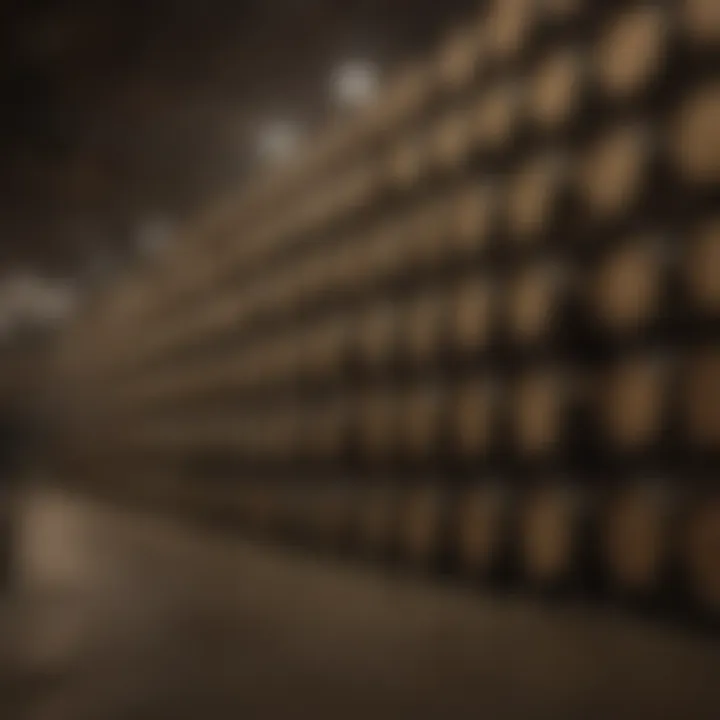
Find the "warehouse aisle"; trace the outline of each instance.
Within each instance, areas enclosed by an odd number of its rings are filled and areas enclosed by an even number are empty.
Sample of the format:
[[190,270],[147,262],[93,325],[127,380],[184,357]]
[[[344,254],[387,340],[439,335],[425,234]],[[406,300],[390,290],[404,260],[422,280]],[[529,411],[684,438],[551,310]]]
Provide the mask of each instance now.
[[14,604],[4,603],[0,612],[0,716],[5,719],[80,720],[151,720],[195,718],[493,718],[717,718],[720,707],[720,646],[683,630],[638,623],[603,610],[544,608],[523,600],[480,598],[459,589],[427,586],[410,578],[391,578],[367,568],[339,566],[330,562],[188,531],[171,523],[108,508],[46,490],[37,490],[25,502],[23,585]]

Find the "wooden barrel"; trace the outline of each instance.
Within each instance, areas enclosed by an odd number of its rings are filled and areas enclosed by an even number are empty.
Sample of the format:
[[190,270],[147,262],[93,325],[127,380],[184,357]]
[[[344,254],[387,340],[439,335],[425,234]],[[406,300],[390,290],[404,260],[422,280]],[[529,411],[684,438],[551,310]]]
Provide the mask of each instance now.
[[[349,399],[344,394],[337,394],[307,403],[299,421],[304,424],[304,428],[298,428],[296,423],[290,429],[295,431],[295,436],[290,435],[289,440],[294,441],[298,452],[313,462],[324,464],[339,459],[347,446],[351,424],[351,411]],[[302,444],[298,443],[296,439],[301,432]],[[282,426],[283,422],[275,424]],[[287,441],[283,438],[283,444]]]
[[523,346],[536,345],[543,341],[553,339],[562,328],[562,312],[568,285],[567,269],[560,263],[547,262],[539,264],[533,264],[522,269],[512,280],[509,291],[507,328],[513,343]]
[[396,307],[392,302],[379,300],[375,302],[367,308],[360,319],[356,340],[358,359],[361,365],[372,371],[378,372],[388,368],[396,354],[397,349],[398,320]]
[[709,493],[701,493],[693,505],[687,517],[682,540],[682,558],[691,597],[697,607],[714,619],[720,618],[720,495],[714,491]]
[[312,532],[315,540],[324,550],[338,550],[350,537],[352,526],[352,507],[353,497],[348,486],[343,483],[331,482],[318,487],[312,510]]
[[596,388],[596,398],[600,431],[604,439],[614,451],[633,452],[656,448],[662,441],[671,399],[672,363],[666,358],[650,354],[625,358],[610,367]]
[[600,530],[600,544],[601,554],[608,581],[613,589],[623,595],[648,598],[662,590],[667,580],[673,553],[673,533],[677,519],[677,499],[666,484],[654,483],[633,483],[628,487],[621,488],[614,493],[604,510]]
[[347,357],[349,339],[347,318],[343,315],[339,315],[322,320],[308,328],[308,335],[303,348],[303,371],[307,376],[326,379],[336,377],[342,374]]
[[460,494],[453,520],[454,549],[461,571],[476,576],[487,577],[500,568],[509,555],[513,505],[510,489],[505,485],[497,483],[484,483],[470,488]]
[[432,166],[432,143],[428,141],[427,132],[415,131],[415,134],[402,139],[391,151],[389,161],[388,176],[390,186],[400,191],[408,192],[417,188],[426,178]]
[[378,114],[378,120],[382,130],[386,133],[397,129],[421,115],[428,102],[431,98],[436,87],[437,77],[432,71],[432,65],[424,61],[419,61],[402,67],[395,77],[391,79],[381,96]]
[[529,87],[528,106],[527,110],[529,118],[543,133],[554,132],[568,125],[579,111],[584,97],[587,72],[582,54],[574,46],[565,46],[557,49],[539,62],[528,79]]
[[473,110],[474,121],[475,145],[484,153],[494,155],[507,150],[514,139],[521,120],[520,109],[521,98],[519,89],[514,83],[507,81],[498,81],[482,93]]
[[473,119],[471,111],[463,107],[459,107],[442,117],[439,123],[434,127],[432,140],[433,144],[434,164],[442,171],[448,171],[457,170],[462,167],[468,162],[471,149],[474,143],[475,135],[473,131]]
[[446,93],[456,93],[470,86],[479,76],[485,57],[486,49],[482,30],[483,26],[479,23],[471,21],[468,25],[464,25],[453,32],[441,46],[437,62],[437,73],[441,90]]
[[445,397],[442,387],[431,381],[418,383],[406,389],[402,401],[399,430],[403,457],[414,465],[422,465],[437,455],[444,428],[444,401]]
[[452,218],[452,209],[451,198],[441,194],[438,198],[421,204],[417,209],[413,210],[408,219],[409,225],[407,230],[406,243],[403,254],[405,262],[410,270],[423,272],[434,270],[445,261],[450,253],[447,240],[450,233]]
[[393,455],[397,448],[400,430],[401,408],[397,395],[397,391],[386,386],[378,386],[365,391],[357,399],[356,442],[361,458],[371,464],[386,463]]
[[663,6],[641,4],[627,9],[622,9],[613,17],[596,44],[594,53],[595,72],[599,86],[605,95],[615,100],[621,100],[638,94],[660,77],[669,51],[671,22]]
[[458,353],[464,355],[476,354],[489,345],[494,327],[494,308],[496,291],[493,282],[485,275],[474,275],[467,277],[461,277],[453,289],[447,335],[450,346]]
[[714,80],[706,82],[690,91],[677,108],[671,124],[669,143],[672,157],[682,180],[696,186],[710,186],[720,180],[720,149],[716,140],[717,128],[720,123],[720,81]]
[[631,332],[643,327],[661,314],[667,291],[666,278],[667,251],[665,246],[653,236],[629,239],[609,251],[596,266],[590,287],[591,301],[595,316],[601,325],[614,332]]
[[368,208],[379,195],[384,186],[386,179],[383,166],[378,163],[362,160],[357,165],[352,167],[345,178],[338,187],[335,181],[330,181],[326,187],[325,192],[330,200],[329,206],[326,211],[324,220],[321,227],[330,225],[340,220],[356,217]]
[[360,551],[372,557],[380,557],[389,553],[393,548],[396,539],[397,525],[397,491],[391,484],[377,483],[372,483],[363,487],[359,494],[357,516],[357,541]]
[[455,255],[461,258],[472,257],[478,255],[489,246],[499,213],[500,193],[497,185],[482,181],[469,184],[462,186],[455,199],[451,209],[452,213],[448,235],[450,244]]
[[[302,410],[294,403],[285,401],[280,407],[275,408],[263,428],[261,440],[264,455],[269,459],[278,462],[288,462],[299,456],[302,450],[313,453],[312,457],[321,457],[325,459],[331,456],[329,432],[340,434],[334,427],[328,430],[328,418],[324,417],[318,420],[317,424],[310,427],[303,427],[303,417]],[[333,435],[332,455],[339,453],[340,439]],[[302,440],[309,441],[301,447]]]
[[715,344],[692,351],[689,355],[685,369],[682,393],[681,411],[683,416],[683,424],[687,439],[694,449],[720,454],[720,345]]
[[520,167],[510,183],[508,202],[508,227],[512,240],[519,245],[531,245],[553,231],[553,225],[559,221],[564,200],[567,194],[569,179],[568,166],[565,158],[557,154],[550,154],[532,158]]
[[539,7],[537,3],[532,0],[492,0],[486,16],[486,35],[488,46],[488,53],[493,63],[497,66],[502,66],[519,58],[522,53],[528,49],[538,16]]
[[562,485],[549,485],[533,490],[526,495],[521,511],[520,530],[521,535],[520,552],[524,575],[532,584],[546,588],[559,587],[577,577],[582,570],[583,538],[584,525],[588,520],[588,498],[580,489]]
[[407,241],[404,233],[408,232],[408,223],[393,216],[382,221],[378,230],[370,234],[364,242],[364,251],[361,257],[362,267],[357,270],[365,276],[365,281],[361,285],[367,289],[386,286],[389,281],[402,276],[407,270],[406,264],[408,252]]
[[400,549],[404,558],[413,566],[428,567],[438,560],[442,550],[446,506],[446,502],[439,487],[432,485],[422,485],[405,490],[402,494],[399,527]]
[[496,423],[497,388],[490,378],[480,376],[461,381],[454,386],[450,402],[451,430],[453,450],[466,462],[485,456],[490,450],[497,430]]
[[512,387],[511,424],[512,433],[517,451],[526,458],[539,458],[557,453],[567,440],[569,412],[577,394],[576,381],[568,375],[567,369],[553,366],[528,371],[519,376]]
[[592,221],[610,221],[631,213],[637,206],[646,191],[649,180],[649,173],[655,151],[653,134],[649,128],[641,123],[628,124],[623,122],[593,142],[580,160],[579,192]]
[[[356,295],[360,289],[366,287],[369,280],[366,263],[362,262],[365,256],[365,250],[355,236],[343,237],[336,245],[328,247],[326,251],[328,255],[327,262],[328,296],[339,298]],[[287,271],[291,273],[291,267]]]
[[720,318],[720,284],[717,280],[720,275],[720,218],[713,217],[694,228],[685,249],[683,260],[683,286],[691,312]]
[[539,13],[539,17],[544,21],[552,26],[576,19],[580,17],[590,9],[587,0],[543,0],[540,6]]
[[441,353],[445,337],[447,313],[447,290],[443,287],[431,287],[421,291],[404,302],[400,312],[400,340],[403,357],[413,365],[419,367],[427,367],[433,364]]
[[[296,348],[288,337],[278,336],[270,339],[264,347],[264,352],[255,357],[258,364],[257,370],[265,377],[268,384],[285,385],[292,380],[297,370],[299,356]],[[333,332],[337,333],[337,342],[342,343],[341,331],[338,326],[333,326]]]
[[680,4],[680,24],[684,35],[691,46],[715,48],[720,41],[720,9],[714,0],[683,0]]

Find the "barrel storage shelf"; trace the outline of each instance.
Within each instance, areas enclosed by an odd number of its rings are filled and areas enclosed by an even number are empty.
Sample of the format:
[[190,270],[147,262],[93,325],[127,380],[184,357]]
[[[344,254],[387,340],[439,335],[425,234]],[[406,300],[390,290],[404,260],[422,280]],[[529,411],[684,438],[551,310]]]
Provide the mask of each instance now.
[[399,69],[371,108],[328,127],[294,159],[224,199],[188,228],[168,254],[117,282],[77,319],[60,340],[51,386],[59,460],[69,479],[114,497],[223,522],[250,536],[427,569],[441,567],[477,581],[512,583],[529,591],[585,587],[620,598],[652,600],[669,595],[720,618],[720,142],[720,18],[714,1],[624,2],[489,0],[434,52]]

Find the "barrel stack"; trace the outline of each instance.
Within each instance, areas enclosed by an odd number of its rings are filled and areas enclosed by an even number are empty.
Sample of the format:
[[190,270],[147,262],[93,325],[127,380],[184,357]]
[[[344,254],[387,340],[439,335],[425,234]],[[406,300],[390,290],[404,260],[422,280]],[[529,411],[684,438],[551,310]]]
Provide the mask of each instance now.
[[430,54],[398,68],[374,105],[327,128],[287,165],[263,175],[198,218],[166,256],[117,283],[67,331],[58,351],[54,390],[64,414],[57,430],[69,479],[135,502],[220,518],[248,535],[398,561],[413,568],[445,567],[487,583],[499,577],[525,588],[552,590],[586,585],[624,598],[656,598],[672,589],[716,616],[720,613],[720,222],[718,211],[720,168],[720,18],[715,0],[593,3],[586,0],[490,0]]

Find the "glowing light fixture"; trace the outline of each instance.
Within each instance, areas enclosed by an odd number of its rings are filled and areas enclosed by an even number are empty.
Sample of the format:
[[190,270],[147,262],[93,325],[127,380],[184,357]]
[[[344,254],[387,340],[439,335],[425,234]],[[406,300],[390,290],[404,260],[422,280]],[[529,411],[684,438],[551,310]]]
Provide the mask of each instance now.
[[302,133],[298,125],[292,122],[276,120],[268,123],[261,128],[257,140],[257,151],[261,160],[274,163],[285,161],[291,157],[299,147]]
[[369,60],[349,60],[337,66],[331,76],[331,94],[334,102],[339,106],[346,109],[357,109],[370,103],[377,95],[380,83],[380,77],[379,68]]

